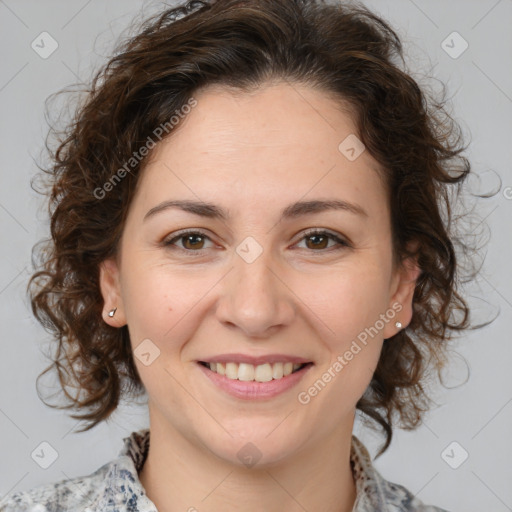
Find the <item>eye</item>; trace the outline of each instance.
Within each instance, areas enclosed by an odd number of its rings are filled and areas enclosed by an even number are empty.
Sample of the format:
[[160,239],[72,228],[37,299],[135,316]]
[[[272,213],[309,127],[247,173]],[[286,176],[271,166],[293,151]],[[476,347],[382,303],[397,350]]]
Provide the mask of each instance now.
[[183,240],[183,247],[178,247],[178,249],[184,250],[190,252],[200,252],[204,249],[203,245],[205,240],[211,240],[205,233],[195,230],[188,230],[181,232],[172,238],[167,240],[163,242],[164,246],[175,246],[175,241]]
[[[326,242],[328,243],[329,239],[335,241],[335,250],[350,247],[350,244],[335,234],[325,230],[311,229],[306,232],[300,241],[306,240],[306,248],[311,248],[316,252],[323,252],[322,249],[327,249]],[[308,247],[308,241],[313,241],[313,243]],[[333,249],[333,246],[329,247]]]
[[[306,232],[300,240],[300,242],[305,241],[307,249],[311,249],[315,252],[324,252],[325,249],[332,249],[333,246],[328,247],[329,240],[334,241],[334,251],[352,246],[350,244],[335,234],[325,230],[311,229]],[[184,251],[200,253],[206,249],[204,246],[206,240],[212,241],[204,232],[196,230],[186,230],[179,233],[173,237],[163,242],[165,247],[173,248],[177,248]],[[182,241],[182,246],[176,246],[176,241]],[[308,247],[308,241],[312,243]]]

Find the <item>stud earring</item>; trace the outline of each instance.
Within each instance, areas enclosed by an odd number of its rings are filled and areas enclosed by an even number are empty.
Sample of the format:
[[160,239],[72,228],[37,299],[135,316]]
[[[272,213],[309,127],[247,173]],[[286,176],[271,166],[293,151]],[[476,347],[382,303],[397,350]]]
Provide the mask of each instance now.
[[113,309],[108,313],[108,316],[112,318],[114,315],[117,309],[117,307]]
[[396,322],[395,325],[398,329],[401,329],[402,328],[402,324],[400,322]]

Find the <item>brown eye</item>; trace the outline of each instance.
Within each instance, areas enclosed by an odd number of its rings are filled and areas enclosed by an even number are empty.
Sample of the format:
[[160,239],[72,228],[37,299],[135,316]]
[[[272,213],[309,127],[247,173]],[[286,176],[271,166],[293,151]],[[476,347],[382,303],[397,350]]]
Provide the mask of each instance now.
[[[205,240],[209,240],[209,237],[203,233],[198,231],[189,231],[187,232],[182,232],[176,236],[168,240],[164,241],[164,246],[169,247],[176,247],[183,250],[190,252],[198,252],[204,249]],[[182,246],[176,246],[176,241],[182,241]]]
[[204,237],[201,235],[191,234],[189,235],[185,235],[181,237],[184,241],[184,247],[188,249],[203,249],[202,245],[204,245]]
[[311,241],[312,245],[307,247],[309,248],[316,249],[324,249],[327,247],[328,241],[328,237],[324,235],[310,235],[305,239]]
[[[313,230],[306,233],[304,237],[300,240],[306,240],[306,248],[316,252],[325,252],[326,249],[340,249],[350,247],[350,244],[334,234],[326,231]],[[329,247],[328,244],[330,240],[335,242],[335,244]]]
[[[336,250],[351,247],[349,243],[336,235],[327,231],[313,230],[306,233],[300,241],[306,240],[306,249],[315,252],[326,252],[330,249]],[[175,236],[163,242],[163,245],[171,249],[176,249],[191,253],[199,253],[208,248],[204,246],[206,241],[211,241],[209,237],[204,233],[200,231],[193,231],[192,230],[179,233]],[[181,246],[176,243],[181,240]],[[329,246],[330,241],[335,243]]]

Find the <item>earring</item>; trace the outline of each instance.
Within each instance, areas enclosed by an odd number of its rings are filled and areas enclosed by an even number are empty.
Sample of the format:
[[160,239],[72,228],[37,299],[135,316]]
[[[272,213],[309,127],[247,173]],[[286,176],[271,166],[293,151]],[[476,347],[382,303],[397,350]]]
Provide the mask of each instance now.
[[402,327],[402,324],[401,323],[397,321],[395,324],[395,326],[399,329],[403,328]]
[[117,307],[113,309],[108,313],[108,315],[109,317],[113,317],[117,309]]

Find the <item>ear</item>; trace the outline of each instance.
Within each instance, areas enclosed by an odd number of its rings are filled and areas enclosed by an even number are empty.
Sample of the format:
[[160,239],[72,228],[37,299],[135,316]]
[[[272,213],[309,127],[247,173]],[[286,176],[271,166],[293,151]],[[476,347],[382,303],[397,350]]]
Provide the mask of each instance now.
[[[393,321],[387,322],[384,331],[384,339],[390,338],[406,327],[411,322],[413,311],[412,305],[414,292],[417,284],[417,280],[421,273],[421,269],[417,262],[417,257],[411,257],[404,259],[401,264],[394,274],[392,279],[391,290],[392,295],[389,302],[388,309],[396,312]],[[419,244],[415,243],[408,247],[412,248],[415,252]],[[396,322],[400,322],[403,326],[399,329],[395,325]]]
[[[122,300],[118,265],[114,257],[105,260],[101,263],[99,268],[100,272],[99,279],[101,292],[104,302],[104,307],[102,315],[105,322],[114,327],[121,327],[126,324]],[[117,308],[113,317],[110,317],[108,314],[113,308]]]

